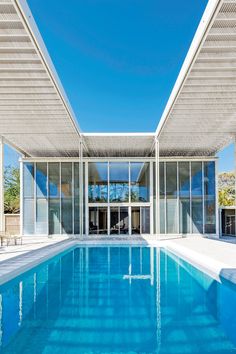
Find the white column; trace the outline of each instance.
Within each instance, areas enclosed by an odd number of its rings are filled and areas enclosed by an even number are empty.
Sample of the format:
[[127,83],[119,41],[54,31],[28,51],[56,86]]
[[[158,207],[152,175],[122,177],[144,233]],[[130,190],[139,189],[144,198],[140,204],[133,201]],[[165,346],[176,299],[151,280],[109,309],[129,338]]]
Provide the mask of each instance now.
[[0,231],[4,231],[5,230],[4,219],[4,142],[3,137],[0,137]]
[[160,235],[160,216],[159,209],[160,211],[159,194],[159,142],[156,136],[155,138],[155,186],[156,196],[155,194],[156,200],[156,210],[155,214],[156,222],[156,233],[159,237]]

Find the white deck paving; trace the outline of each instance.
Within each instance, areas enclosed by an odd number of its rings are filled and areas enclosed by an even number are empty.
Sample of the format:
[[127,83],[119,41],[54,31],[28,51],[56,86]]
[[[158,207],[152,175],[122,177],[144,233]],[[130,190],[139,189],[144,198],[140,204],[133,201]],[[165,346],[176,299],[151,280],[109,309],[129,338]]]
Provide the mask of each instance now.
[[33,237],[24,237],[23,241],[23,245],[3,247],[0,248],[0,284],[1,284],[13,278],[23,272],[73,246],[78,245],[125,245],[130,244],[145,245],[163,247],[191,263],[218,280],[227,279],[236,283],[236,239],[230,239],[220,240],[197,237],[177,238],[166,240],[162,240],[147,235],[144,237],[124,237],[112,236],[93,237],[89,236],[84,238],[69,238],[65,236],[60,236],[51,238],[35,236]]

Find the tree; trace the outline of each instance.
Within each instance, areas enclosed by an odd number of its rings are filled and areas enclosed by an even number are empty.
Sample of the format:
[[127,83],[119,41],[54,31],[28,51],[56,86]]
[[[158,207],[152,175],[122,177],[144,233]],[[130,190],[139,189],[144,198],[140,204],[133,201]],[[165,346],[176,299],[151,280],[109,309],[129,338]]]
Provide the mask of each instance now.
[[219,174],[218,179],[218,192],[219,206],[233,206],[235,203],[235,177],[234,173],[229,172],[231,173],[223,173]]
[[4,209],[5,213],[19,213],[20,211],[20,171],[18,167],[11,166],[7,166],[5,169],[4,174]]

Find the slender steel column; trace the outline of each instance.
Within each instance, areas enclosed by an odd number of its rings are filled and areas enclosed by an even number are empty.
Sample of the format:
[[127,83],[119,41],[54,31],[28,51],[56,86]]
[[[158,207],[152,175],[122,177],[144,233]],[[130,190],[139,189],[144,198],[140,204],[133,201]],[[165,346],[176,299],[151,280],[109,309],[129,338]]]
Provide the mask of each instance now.
[[4,231],[5,230],[4,219],[4,141],[2,135],[0,138],[0,231]]
[[156,233],[159,237],[160,233],[160,210],[159,191],[159,142],[156,136],[155,138],[155,186],[156,196],[155,194],[156,200],[156,211],[155,216],[156,220],[155,225],[156,223]]

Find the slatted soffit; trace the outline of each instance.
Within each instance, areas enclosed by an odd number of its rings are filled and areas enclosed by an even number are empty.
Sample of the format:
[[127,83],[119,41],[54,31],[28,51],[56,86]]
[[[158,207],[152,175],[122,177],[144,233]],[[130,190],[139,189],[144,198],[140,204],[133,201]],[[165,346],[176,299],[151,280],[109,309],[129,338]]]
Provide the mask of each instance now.
[[0,0],[0,134],[12,145],[27,156],[79,156],[79,149],[80,133],[73,113],[39,33],[25,1],[11,0]]
[[161,155],[214,155],[221,149],[230,143],[236,135],[236,0],[226,1],[210,0],[206,9],[180,73],[157,129],[157,134],[159,138]]
[[158,135],[161,156],[209,156],[214,155],[222,148],[232,141],[236,135],[236,0],[209,0],[208,4],[191,46],[158,126],[156,133],[147,134],[81,134],[71,107],[35,24],[34,20],[25,0],[0,0],[0,133],[9,143],[27,156],[36,157],[79,157],[80,138],[83,138],[85,149],[84,154],[90,156],[112,157],[121,156],[149,156],[153,151],[154,134]]
[[149,157],[153,144],[154,146],[155,133],[84,133],[83,138],[88,149],[89,156],[94,157]]

